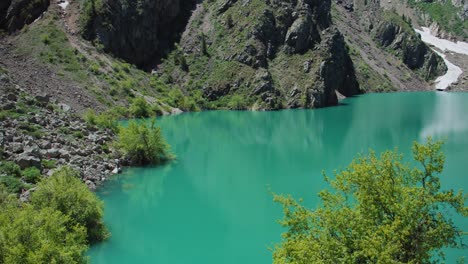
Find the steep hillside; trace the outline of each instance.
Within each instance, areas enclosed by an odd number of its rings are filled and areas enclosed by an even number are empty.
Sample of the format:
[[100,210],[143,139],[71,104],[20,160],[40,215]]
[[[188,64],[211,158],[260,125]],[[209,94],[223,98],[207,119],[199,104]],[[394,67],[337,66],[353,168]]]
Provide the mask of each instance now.
[[354,1],[355,14],[359,19],[359,23],[363,31],[370,35],[384,54],[389,53],[397,57],[408,67],[412,70],[418,73],[419,76],[426,80],[432,80],[445,73],[447,69],[442,59],[427,46],[413,30],[411,22],[403,16],[398,15],[394,9],[387,9],[383,8],[383,1],[377,0],[372,1],[360,0]]
[[195,5],[195,0],[161,0],[125,1],[103,0],[86,0],[81,7],[82,11],[80,20],[82,33],[86,39],[95,41],[98,45],[103,45],[104,49],[129,62],[137,65],[141,67],[146,67],[162,56],[167,54],[172,47],[174,42],[178,41],[180,34],[184,29],[189,18],[191,11]]
[[100,47],[92,45],[77,35],[73,29],[77,27],[74,23],[77,19],[76,15],[79,8],[78,2],[72,2],[65,11],[54,1],[49,7],[47,12],[43,13],[36,21],[13,34],[0,39],[0,65],[9,70],[10,76],[14,79],[32,95],[47,94],[53,98],[72,107],[73,111],[82,112],[88,108],[95,109],[101,111],[112,108],[117,110],[124,116],[129,116],[128,107],[138,97],[144,98],[150,106],[153,114],[171,113],[176,105],[175,100],[186,101],[180,93],[175,93],[166,85],[161,82],[154,76],[126,62],[104,53]]
[[305,0],[214,0],[198,2],[191,0],[166,1],[162,0],[123,1],[107,0],[62,1],[14,0],[0,6],[0,25],[12,35],[3,37],[0,43],[1,62],[13,78],[32,94],[46,93],[78,112],[91,108],[101,111],[111,109],[123,116],[132,116],[129,106],[137,104],[142,97],[150,109],[148,115],[207,109],[243,109],[266,110],[303,107],[311,108],[335,105],[342,96],[350,96],[364,92],[431,89],[426,80],[431,80],[445,71],[443,61],[421,42],[405,20],[391,12],[381,10],[380,1],[354,0],[354,10],[350,10],[348,0],[336,6],[331,1]]
[[419,23],[428,27],[432,25],[434,32],[438,36],[442,38],[468,40],[468,1],[464,0],[442,0],[428,1],[406,0],[409,7],[411,7]]
[[198,5],[180,42],[180,46],[164,61],[158,72],[164,79],[169,79],[173,84],[183,87],[187,92],[200,91],[208,101],[207,108],[215,108],[228,105],[232,108],[272,109],[306,107],[321,107],[337,104],[337,92],[345,96],[349,96],[360,93],[359,85],[356,80],[354,66],[349,56],[342,35],[332,23],[330,13],[331,5],[330,1],[274,1],[253,0],[249,1],[208,1]]

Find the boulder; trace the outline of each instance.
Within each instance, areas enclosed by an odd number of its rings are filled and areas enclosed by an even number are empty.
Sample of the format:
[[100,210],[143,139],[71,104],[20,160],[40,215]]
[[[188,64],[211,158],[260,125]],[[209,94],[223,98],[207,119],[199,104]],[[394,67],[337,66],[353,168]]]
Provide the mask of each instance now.
[[40,94],[42,95],[37,95],[35,98],[39,103],[43,105],[47,105],[50,101],[50,96],[46,94]]
[[26,153],[22,153],[15,158],[15,163],[22,169],[24,169],[30,167],[35,167],[39,169],[41,169],[41,160],[37,157],[29,155]]
[[7,95],[7,99],[11,101],[16,101],[17,100],[17,96],[14,94],[11,93]]

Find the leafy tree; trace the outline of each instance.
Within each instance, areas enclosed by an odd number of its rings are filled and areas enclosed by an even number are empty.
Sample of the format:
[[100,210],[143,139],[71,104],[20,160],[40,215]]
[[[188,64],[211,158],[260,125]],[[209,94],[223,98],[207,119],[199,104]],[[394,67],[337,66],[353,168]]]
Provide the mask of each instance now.
[[149,117],[150,113],[150,106],[143,97],[139,97],[135,99],[134,99],[130,107],[130,112],[134,117],[139,118]]
[[14,197],[13,199],[3,200],[0,206],[0,263],[10,264],[22,263],[26,264],[47,263],[86,263],[87,259],[84,254],[87,248],[85,241],[86,239],[86,233],[84,227],[78,226],[74,226],[70,231],[66,226],[69,221],[69,217],[51,208],[45,208],[38,210],[34,209],[30,204],[20,204]]
[[119,133],[119,137],[116,145],[132,163],[141,165],[148,164],[156,165],[167,161],[173,158],[173,155],[170,153],[169,146],[163,138],[160,128],[155,126],[155,119],[149,125],[145,122],[139,122],[131,121],[128,125],[128,127],[122,127]]
[[437,174],[443,171],[444,155],[440,150],[443,143],[430,140],[425,144],[413,143],[413,157],[423,166],[413,168],[402,162],[402,155],[391,151],[383,152],[379,159],[373,151],[366,157],[359,157],[352,162],[348,168],[337,174],[335,180],[326,179],[333,190],[323,190],[319,195],[323,203],[315,210],[311,210],[289,196],[275,196],[275,200],[281,203],[284,209],[284,219],[280,222],[289,230],[283,234],[283,242],[276,247],[273,255],[275,263],[432,263],[437,256],[443,259],[441,248],[462,246],[462,233],[453,223],[447,215],[452,210],[464,216],[468,216],[468,209],[464,203],[466,198],[461,191],[457,192],[452,190],[442,191]]
[[36,209],[40,210],[49,207],[60,212],[68,218],[66,225],[69,230],[72,230],[78,226],[82,226],[86,229],[87,239],[90,243],[104,240],[108,236],[108,232],[103,223],[103,204],[95,194],[89,191],[86,185],[80,180],[78,172],[68,167],[63,167],[50,177],[45,179],[38,184],[38,189],[32,194],[32,203]]

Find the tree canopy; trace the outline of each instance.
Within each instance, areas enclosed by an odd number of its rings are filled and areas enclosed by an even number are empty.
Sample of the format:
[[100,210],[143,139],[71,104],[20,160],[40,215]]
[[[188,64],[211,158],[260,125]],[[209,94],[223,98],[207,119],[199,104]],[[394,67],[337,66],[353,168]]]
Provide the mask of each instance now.
[[79,177],[79,173],[69,167],[64,167],[57,171],[50,177],[45,179],[38,184],[37,190],[33,193],[32,200],[34,207],[38,209],[51,208],[60,212],[69,218],[65,223],[71,231],[76,226],[81,226],[85,228],[88,242],[92,243],[103,240],[108,236],[108,232],[103,223],[103,204],[96,195],[89,190]]
[[414,143],[412,150],[414,159],[421,165],[413,168],[408,164],[403,162],[402,155],[395,151],[386,151],[378,157],[373,151],[367,156],[360,156],[351,163],[348,168],[336,174],[334,180],[325,177],[332,190],[325,190],[319,193],[322,203],[317,209],[311,210],[290,196],[275,195],[275,200],[283,205],[284,215],[281,224],[288,229],[283,235],[283,241],[276,246],[273,253],[274,263],[432,263],[437,257],[443,259],[442,247],[462,247],[462,233],[454,224],[449,216],[452,211],[468,217],[468,208],[465,203],[467,197],[462,191],[442,190],[438,175],[443,170],[445,158],[441,150],[442,142],[430,139],[424,144]]
[[47,263],[68,264],[79,263],[87,263],[88,259],[85,254],[89,243],[104,240],[109,234],[102,221],[103,211],[103,204],[96,195],[89,190],[79,177],[79,173],[69,167],[62,167],[51,176],[42,180],[32,194],[32,199],[30,203],[20,202],[15,194],[10,194],[5,186],[0,183],[0,263],[10,264],[22,263],[26,264]]
[[155,125],[154,119],[150,124],[143,122],[130,121],[127,127],[121,127],[118,137],[117,146],[123,153],[125,157],[129,159],[131,163],[143,165],[148,164],[156,165],[167,161],[173,158],[173,155],[170,153],[169,146],[166,142],[159,127]]

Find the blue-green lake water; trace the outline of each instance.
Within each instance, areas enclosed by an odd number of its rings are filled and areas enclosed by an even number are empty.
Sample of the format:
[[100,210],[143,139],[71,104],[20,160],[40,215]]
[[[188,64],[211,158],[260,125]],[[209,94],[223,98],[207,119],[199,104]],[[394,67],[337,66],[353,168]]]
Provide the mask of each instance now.
[[[218,111],[186,114],[160,118],[159,123],[177,158],[176,162],[157,168],[126,168],[123,174],[114,177],[101,188],[98,194],[105,202],[105,221],[112,234],[109,241],[93,246],[89,251],[91,263],[162,263],[178,264],[187,263],[227,263],[262,264],[271,263],[271,247],[280,241],[283,230],[277,222],[282,216],[282,208],[273,202],[271,192],[289,194],[297,198],[304,198],[304,203],[313,208],[318,202],[317,193],[326,186],[323,181],[322,170],[331,176],[334,170],[346,167],[357,153],[366,153],[370,147],[378,152],[396,147],[405,154],[405,160],[411,161],[410,149],[413,141],[424,141],[427,136],[445,140],[446,166],[441,176],[443,188],[463,189],[468,191],[468,93],[426,93],[371,94],[345,100],[341,106],[315,110],[289,110],[274,112],[248,112]],[[447,263],[454,263],[457,258],[468,253],[460,249],[446,249]],[[468,222],[454,214],[454,221],[468,232]]]

